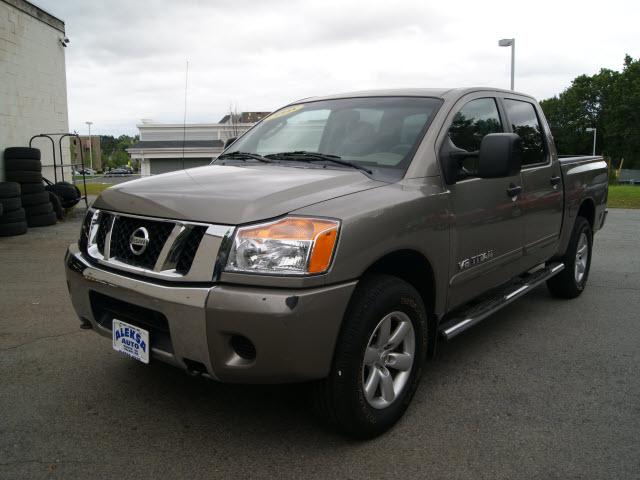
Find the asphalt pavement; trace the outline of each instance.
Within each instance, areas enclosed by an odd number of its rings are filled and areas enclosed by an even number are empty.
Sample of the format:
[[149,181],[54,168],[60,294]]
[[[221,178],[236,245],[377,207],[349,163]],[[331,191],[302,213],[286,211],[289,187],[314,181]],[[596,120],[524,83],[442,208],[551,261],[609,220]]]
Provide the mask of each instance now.
[[388,433],[367,443],[348,440],[322,426],[307,412],[304,386],[257,386],[227,385],[191,376],[156,361],[147,366],[123,357],[111,349],[110,341],[80,328],[68,298],[63,266],[64,248],[78,237],[81,214],[53,227],[31,229],[27,235],[0,239],[0,478],[299,478],[366,479],[388,478],[623,479],[640,478],[640,210],[611,210],[606,228],[597,235],[588,288],[580,298],[569,301],[553,299],[543,286],[449,343],[441,345],[436,359],[428,363],[419,389],[405,417]]

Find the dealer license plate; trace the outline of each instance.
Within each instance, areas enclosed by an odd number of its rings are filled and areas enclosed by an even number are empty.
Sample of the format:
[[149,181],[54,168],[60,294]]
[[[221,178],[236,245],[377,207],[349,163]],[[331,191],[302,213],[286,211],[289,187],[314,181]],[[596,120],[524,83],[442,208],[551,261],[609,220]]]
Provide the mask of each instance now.
[[149,352],[150,348],[149,335],[148,331],[122,321],[117,319],[113,319],[112,328],[112,342],[114,350],[118,351],[127,355],[146,364],[149,364]]

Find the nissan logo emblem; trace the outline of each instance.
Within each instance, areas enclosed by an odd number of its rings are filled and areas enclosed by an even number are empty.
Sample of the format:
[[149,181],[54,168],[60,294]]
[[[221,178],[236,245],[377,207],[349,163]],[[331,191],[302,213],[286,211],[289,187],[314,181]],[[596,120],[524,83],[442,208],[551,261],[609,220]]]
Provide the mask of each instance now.
[[134,255],[139,255],[143,254],[147,247],[149,243],[149,235],[148,230],[144,227],[139,227],[132,233],[129,239],[129,247],[131,251]]

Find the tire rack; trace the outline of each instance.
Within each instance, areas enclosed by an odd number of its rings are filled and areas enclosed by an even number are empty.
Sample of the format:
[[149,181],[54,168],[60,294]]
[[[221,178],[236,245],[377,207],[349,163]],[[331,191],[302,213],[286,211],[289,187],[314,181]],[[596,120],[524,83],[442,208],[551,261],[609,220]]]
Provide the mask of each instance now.
[[[46,138],[51,141],[53,157],[53,165],[42,165],[45,167],[53,167],[54,173],[54,183],[58,183],[57,176],[57,169],[60,168],[61,176],[61,181],[64,181],[64,167],[72,167],[71,179],[73,184],[75,185],[75,181],[73,173],[73,167],[81,166],[82,172],[82,180],[84,192],[84,195],[81,195],[80,200],[84,200],[86,206],[88,209],[88,204],[86,184],[85,165],[84,163],[83,152],[80,136],[76,133],[43,133],[32,136],[29,142],[30,149],[35,138]],[[76,137],[78,141],[78,145],[80,149],[80,163],[70,163],[64,166],[63,159],[62,140],[67,137]],[[56,164],[56,154],[55,143],[53,136],[59,137],[58,140],[60,160],[60,164]]]

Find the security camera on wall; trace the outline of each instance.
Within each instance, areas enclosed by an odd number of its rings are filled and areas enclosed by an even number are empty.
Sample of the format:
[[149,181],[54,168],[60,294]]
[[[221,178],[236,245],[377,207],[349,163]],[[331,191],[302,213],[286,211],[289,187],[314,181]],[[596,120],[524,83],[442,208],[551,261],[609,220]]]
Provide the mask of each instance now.
[[62,37],[64,38],[60,38],[59,41],[61,45],[61,46],[66,48],[70,42],[71,41],[67,38],[69,37]]

